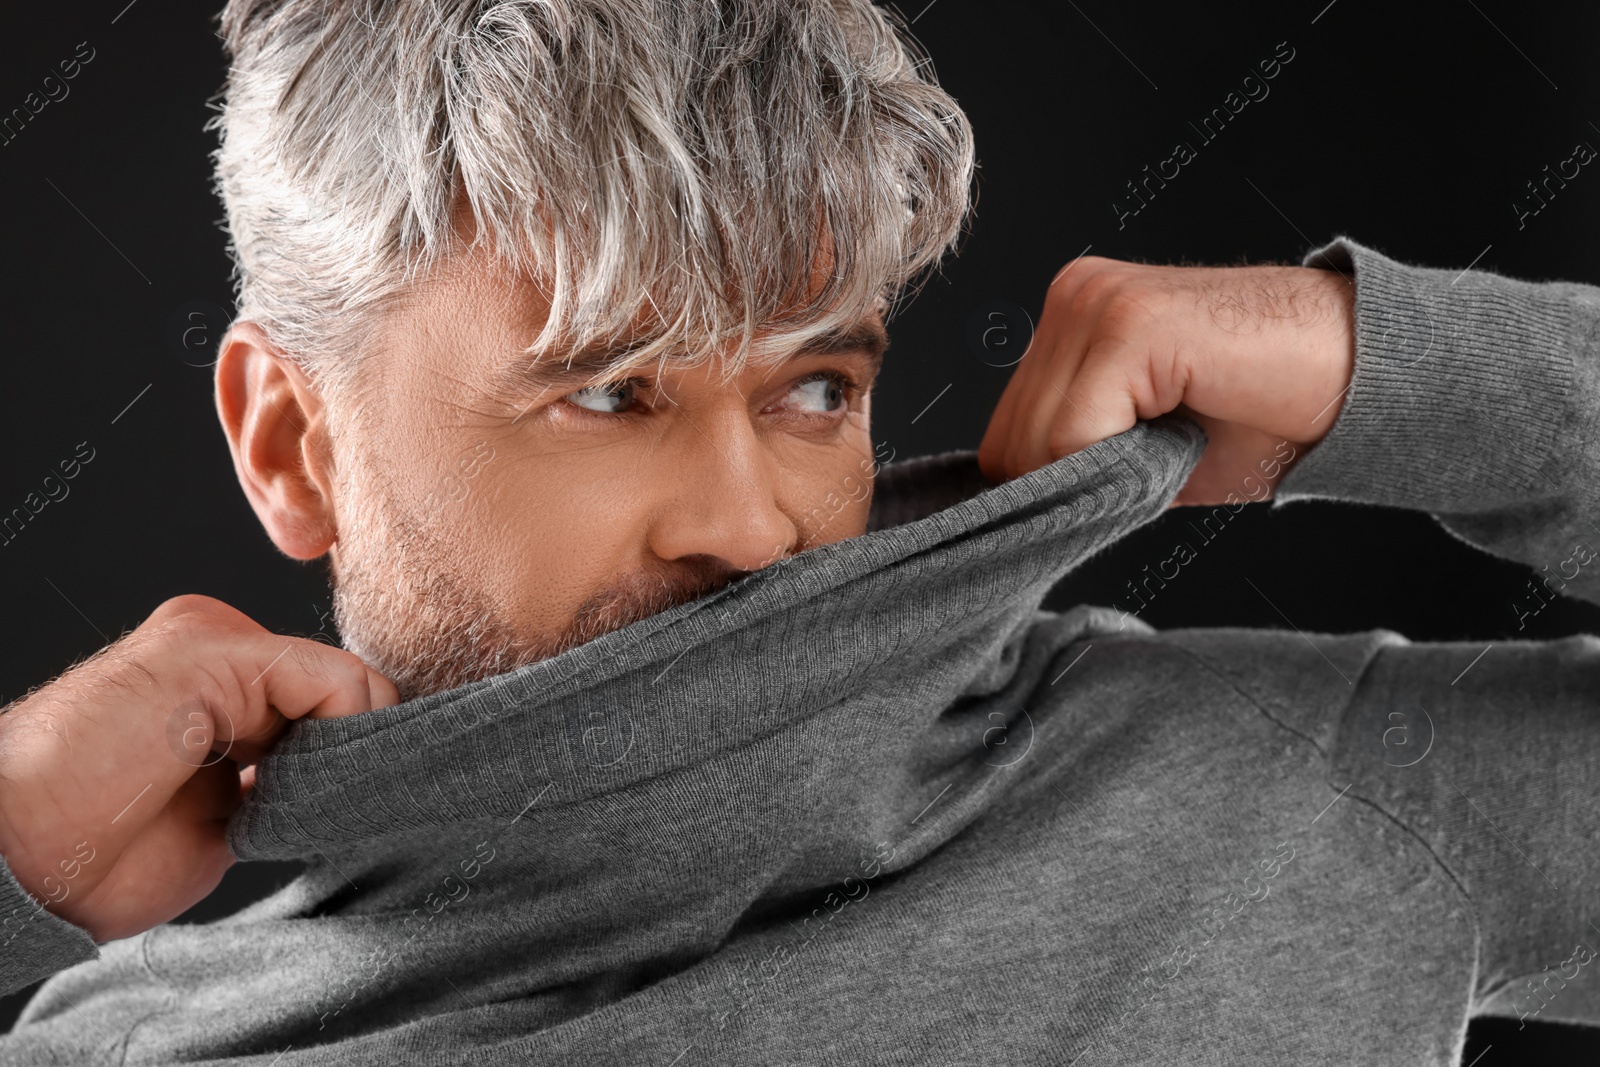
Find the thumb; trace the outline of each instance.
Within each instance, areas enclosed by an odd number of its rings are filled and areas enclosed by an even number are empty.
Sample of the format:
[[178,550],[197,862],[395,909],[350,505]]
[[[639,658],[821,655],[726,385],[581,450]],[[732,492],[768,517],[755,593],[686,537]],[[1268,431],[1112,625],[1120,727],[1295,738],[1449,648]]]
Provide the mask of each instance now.
[[368,665],[367,671],[370,701],[372,710],[397,704],[401,702],[397,687],[385,676]]

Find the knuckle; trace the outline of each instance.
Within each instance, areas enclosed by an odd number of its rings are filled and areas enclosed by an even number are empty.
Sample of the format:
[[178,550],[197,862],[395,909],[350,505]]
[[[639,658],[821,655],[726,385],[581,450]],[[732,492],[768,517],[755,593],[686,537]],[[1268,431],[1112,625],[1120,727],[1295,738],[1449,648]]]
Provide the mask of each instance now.
[[161,603],[150,616],[150,620],[173,618],[198,614],[212,614],[220,602],[211,597],[201,594],[183,594],[169,598]]
[[1074,274],[1086,276],[1096,274],[1103,271],[1109,266],[1118,262],[1109,258],[1095,255],[1083,255],[1071,261],[1059,272],[1053,281],[1057,283],[1068,283]]
[[348,651],[338,649],[335,653],[339,680],[350,688],[361,689],[366,687],[368,680],[367,667],[360,657]]
[[1107,265],[1113,262],[1097,256],[1083,256],[1069,263],[1057,272],[1047,289],[1047,302],[1070,303],[1079,298],[1085,287],[1097,284],[1107,271]]
[[193,610],[209,598],[202,594],[181,594],[169,598],[162,602],[155,611],[159,613],[181,613],[189,610]]
[[1084,407],[1099,399],[1102,393],[1125,374],[1125,365],[1140,358],[1140,350],[1122,339],[1121,323],[1113,321],[1087,345],[1076,377],[1068,391],[1073,401]]
[[1077,295],[1084,303],[1099,303],[1121,291],[1124,286],[1124,276],[1115,261],[1101,260],[1092,268],[1084,272],[1078,281]]
[[1131,284],[1120,284],[1109,289],[1100,297],[1100,319],[1110,328],[1125,328],[1134,323],[1146,321],[1151,318],[1150,293],[1142,288]]
[[243,614],[223,601],[201,594],[185,594],[164,600],[137,629],[192,636],[204,633],[228,633],[261,628]]
[[311,640],[295,640],[293,647],[293,655],[300,669],[306,674],[343,688],[366,685],[366,667],[357,655],[346,650],[330,647]]

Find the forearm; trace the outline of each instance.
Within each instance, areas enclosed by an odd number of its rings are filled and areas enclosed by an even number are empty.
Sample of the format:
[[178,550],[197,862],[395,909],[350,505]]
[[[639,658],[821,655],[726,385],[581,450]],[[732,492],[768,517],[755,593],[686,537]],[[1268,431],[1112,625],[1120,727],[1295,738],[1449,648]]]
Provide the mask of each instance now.
[[1569,282],[1524,282],[1485,272],[1463,272],[1407,266],[1342,237],[1307,257],[1306,264],[1336,268],[1355,279],[1355,372],[1331,431],[1295,464],[1275,489],[1274,506],[1316,497],[1426,510],[1454,535],[1482,549],[1531,565],[1547,589],[1600,601],[1600,353],[1600,288]]

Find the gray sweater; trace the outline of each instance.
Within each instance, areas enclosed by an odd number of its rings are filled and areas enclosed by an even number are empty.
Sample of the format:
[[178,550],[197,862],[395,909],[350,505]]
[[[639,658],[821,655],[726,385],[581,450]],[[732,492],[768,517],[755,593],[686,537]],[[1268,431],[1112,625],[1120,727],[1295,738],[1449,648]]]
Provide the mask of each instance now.
[[[1049,613],[1038,607],[1053,583],[1103,546],[1162,515],[1206,445],[1195,423],[1167,415],[998,487],[985,484],[970,451],[885,466],[868,534],[805,552],[720,591],[510,674],[351,718],[298,721],[259,769],[258,788],[229,826],[240,859],[307,858],[307,871],[276,894],[219,923],[172,925],[103,945],[35,905],[2,870],[0,978],[10,990],[56,970],[0,1045],[3,1064],[474,1064],[1454,1064],[1473,1014],[1600,1021],[1595,888],[1600,882],[1600,638],[1416,644],[1388,629],[1351,634],[1234,628],[1157,631],[1137,617],[1134,594],[1207,549],[1199,537],[1131,579],[1128,603]],[[1357,369],[1334,428],[1282,482],[1273,507],[1318,497],[1423,509],[1459,538],[1535,568],[1527,612],[1561,592],[1599,601],[1600,288],[1408,267],[1342,238],[1308,260],[1355,276]],[[1196,513],[1195,529],[1226,526],[1242,503]]]

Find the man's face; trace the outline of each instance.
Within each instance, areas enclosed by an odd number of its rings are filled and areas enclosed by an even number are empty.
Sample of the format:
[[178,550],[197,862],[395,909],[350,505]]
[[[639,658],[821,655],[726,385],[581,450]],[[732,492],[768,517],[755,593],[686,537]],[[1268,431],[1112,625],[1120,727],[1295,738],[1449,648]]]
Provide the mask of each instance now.
[[537,288],[475,263],[457,263],[388,317],[362,368],[365,400],[335,413],[335,616],[348,647],[393,680],[406,700],[530,663],[717,589],[800,550],[863,533],[870,504],[872,461],[869,396],[886,340],[879,314],[834,351],[797,352],[779,368],[750,366],[726,382],[716,360],[693,370],[648,368],[612,385],[578,391],[593,368],[545,381],[529,371],[561,371],[559,362],[535,364],[523,351],[541,325],[546,305]]

